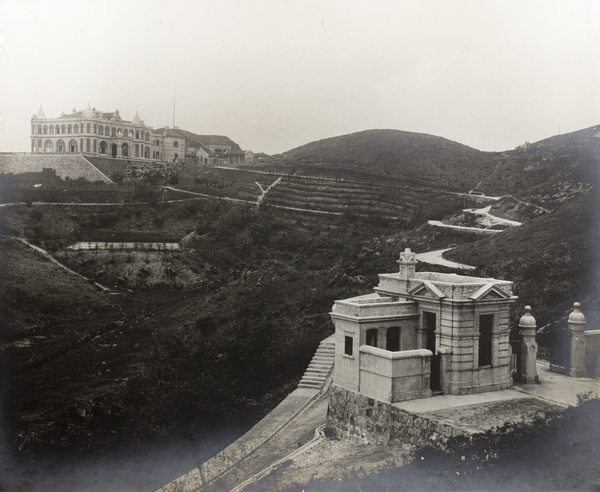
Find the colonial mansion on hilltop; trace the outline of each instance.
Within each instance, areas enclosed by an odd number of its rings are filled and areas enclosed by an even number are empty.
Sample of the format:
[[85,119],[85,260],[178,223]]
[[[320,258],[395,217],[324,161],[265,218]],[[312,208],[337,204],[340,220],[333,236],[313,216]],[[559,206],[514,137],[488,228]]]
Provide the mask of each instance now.
[[211,135],[203,136],[175,128],[166,127],[155,130],[150,126],[146,125],[137,112],[131,121],[122,119],[118,110],[111,112],[99,111],[89,105],[87,109],[78,111],[74,107],[70,114],[63,114],[57,118],[47,118],[41,107],[31,118],[31,152],[35,154],[84,154],[101,157],[107,157],[136,160],[155,160],[167,162],[177,162],[190,161],[210,165],[225,164],[234,165],[252,160],[250,151],[242,151],[238,145],[227,137]]

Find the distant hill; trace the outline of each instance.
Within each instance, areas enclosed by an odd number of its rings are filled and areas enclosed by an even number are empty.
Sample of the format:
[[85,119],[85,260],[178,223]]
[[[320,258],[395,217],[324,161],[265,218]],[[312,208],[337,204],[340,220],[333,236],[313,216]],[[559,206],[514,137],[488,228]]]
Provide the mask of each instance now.
[[518,196],[525,197],[538,204],[545,204],[553,208],[597,186],[599,182],[600,125],[567,134],[551,137],[535,143],[527,144],[511,151],[493,154],[498,167],[480,185],[480,190],[502,194],[509,193]]
[[495,164],[488,154],[461,144],[437,136],[394,130],[369,130],[321,140],[298,147],[270,159],[270,163],[278,162],[287,167],[304,169],[309,168],[325,170],[345,170],[392,177],[420,183],[434,183],[463,189],[474,187],[493,172]]

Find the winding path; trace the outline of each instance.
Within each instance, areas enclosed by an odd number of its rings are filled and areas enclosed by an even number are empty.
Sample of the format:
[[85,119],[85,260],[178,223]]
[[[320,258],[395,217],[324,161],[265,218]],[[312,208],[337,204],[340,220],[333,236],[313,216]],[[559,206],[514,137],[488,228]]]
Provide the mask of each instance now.
[[430,252],[422,253],[416,255],[417,260],[423,262],[431,264],[439,265],[451,268],[461,269],[466,270],[472,270],[476,268],[475,266],[468,265],[455,262],[447,260],[442,257],[444,253],[455,248],[447,248],[445,249],[435,250]]

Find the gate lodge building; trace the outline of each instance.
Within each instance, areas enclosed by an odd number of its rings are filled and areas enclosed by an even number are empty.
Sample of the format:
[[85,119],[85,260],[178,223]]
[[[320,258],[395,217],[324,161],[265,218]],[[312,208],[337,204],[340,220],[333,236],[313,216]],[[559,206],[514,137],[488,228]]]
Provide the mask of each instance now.
[[382,401],[390,403],[442,394],[459,395],[506,389],[512,386],[511,365],[511,349],[509,343],[509,310],[516,297],[512,295],[512,282],[507,281],[458,275],[415,271],[416,255],[407,249],[400,254],[398,273],[379,274],[379,283],[374,293],[335,302],[331,314],[335,327],[336,348],[333,385]]

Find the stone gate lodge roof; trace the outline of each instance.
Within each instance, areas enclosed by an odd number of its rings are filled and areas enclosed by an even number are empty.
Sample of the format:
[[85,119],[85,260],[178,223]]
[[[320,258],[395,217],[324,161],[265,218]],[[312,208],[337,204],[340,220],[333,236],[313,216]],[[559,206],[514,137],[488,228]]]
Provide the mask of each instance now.
[[512,293],[513,282],[495,279],[431,272],[420,272],[407,279],[402,277],[399,273],[379,274],[380,283],[374,290],[383,294],[399,296],[409,295],[413,296],[426,295],[439,299],[466,300],[479,300],[485,298],[505,299],[516,298]]

